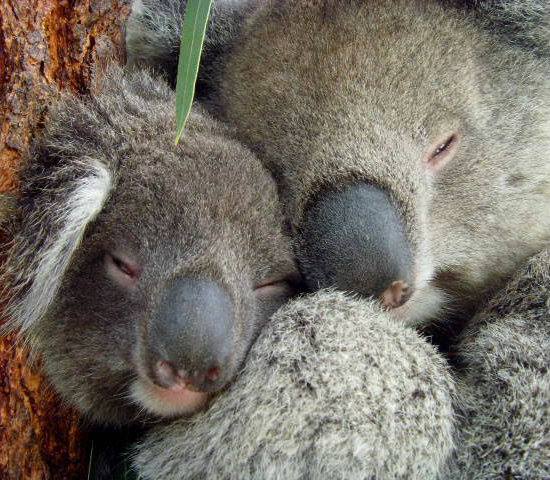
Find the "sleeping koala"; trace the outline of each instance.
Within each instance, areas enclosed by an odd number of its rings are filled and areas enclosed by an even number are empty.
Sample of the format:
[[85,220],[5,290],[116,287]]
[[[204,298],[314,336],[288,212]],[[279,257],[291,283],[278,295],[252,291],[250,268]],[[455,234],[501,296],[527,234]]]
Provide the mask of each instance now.
[[164,416],[185,415],[199,410],[234,377],[260,329],[274,310],[290,296],[295,269],[288,240],[284,235],[275,184],[252,154],[228,137],[228,130],[195,107],[180,145],[175,147],[174,92],[163,82],[144,72],[127,73],[113,66],[97,82],[94,95],[84,98],[66,95],[52,108],[44,133],[31,152],[21,178],[22,189],[11,226],[13,240],[9,248],[5,280],[9,282],[12,294],[8,309],[11,328],[20,328],[33,351],[42,355],[46,373],[62,396],[95,422],[118,425]]
[[449,367],[442,355],[413,329],[389,320],[388,314],[373,300],[352,297],[340,292],[323,290],[292,300],[276,312],[253,345],[244,368],[233,383],[217,399],[208,410],[190,418],[182,418],[154,428],[140,439],[132,452],[133,463],[137,477],[145,480],[198,480],[207,478],[230,480],[347,480],[351,479],[402,480],[435,480],[445,469],[455,446],[454,383]]
[[375,302],[326,290],[291,301],[275,314],[254,344],[242,373],[206,412],[153,429],[134,447],[134,466],[140,478],[151,480],[197,480],[201,478],[283,480],[365,479],[388,480],[455,480],[550,479],[550,304],[550,251],[532,257],[475,317],[456,345],[462,369],[452,372],[440,354],[410,327],[389,321],[388,315]]
[[[396,317],[413,326],[448,317],[453,310],[467,319],[483,297],[505,280],[520,263],[550,242],[550,7],[546,0],[518,1],[381,0],[377,1],[250,1],[216,1],[205,54],[202,92],[210,109],[236,127],[237,137],[256,151],[277,180],[286,214],[296,241],[296,252],[303,275],[312,289],[329,286],[380,298]],[[176,57],[182,10],[174,0],[138,0],[128,24],[127,41],[130,63],[154,65],[170,77]]]

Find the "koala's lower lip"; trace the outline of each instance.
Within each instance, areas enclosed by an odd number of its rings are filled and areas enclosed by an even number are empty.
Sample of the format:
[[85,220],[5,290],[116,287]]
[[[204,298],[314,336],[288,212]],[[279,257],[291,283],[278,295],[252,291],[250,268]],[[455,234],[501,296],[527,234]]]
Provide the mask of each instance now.
[[146,380],[139,379],[135,381],[131,388],[131,394],[134,400],[148,411],[156,415],[169,417],[174,416],[185,416],[193,414],[205,407],[211,394],[194,391],[182,386],[178,386],[170,389],[160,387]]
[[193,404],[197,401],[201,401],[207,394],[203,392],[200,392],[190,388],[179,386],[172,387],[167,389],[153,385],[151,388],[152,393],[164,402],[170,402],[180,404]]

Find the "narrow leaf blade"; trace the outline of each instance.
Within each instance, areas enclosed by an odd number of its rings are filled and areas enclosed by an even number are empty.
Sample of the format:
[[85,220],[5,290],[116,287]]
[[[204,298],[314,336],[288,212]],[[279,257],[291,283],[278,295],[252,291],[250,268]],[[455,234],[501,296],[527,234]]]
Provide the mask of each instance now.
[[176,89],[176,144],[179,142],[192,106],[199,66],[206,29],[211,7],[212,0],[188,0],[183,23],[178,66]]

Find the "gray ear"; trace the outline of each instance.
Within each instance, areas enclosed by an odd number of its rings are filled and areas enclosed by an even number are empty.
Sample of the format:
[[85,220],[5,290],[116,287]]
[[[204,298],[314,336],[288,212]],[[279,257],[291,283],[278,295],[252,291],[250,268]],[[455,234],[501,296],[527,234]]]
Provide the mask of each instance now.
[[73,98],[60,103],[48,121],[44,136],[35,144],[21,179],[22,188],[20,196],[15,206],[15,218],[12,224],[12,239],[7,249],[7,261],[2,283],[7,286],[8,298],[8,325],[3,328],[28,330],[46,313],[56,294],[69,264],[82,239],[87,226],[93,221],[102,209],[112,187],[112,175],[108,159],[102,157],[100,142],[94,142],[93,133],[97,125],[97,115],[80,100]]
[[501,40],[518,47],[527,49],[541,56],[550,56],[550,2],[545,0],[443,0],[444,4],[470,10],[473,14],[473,19],[481,23],[484,28],[500,36]]

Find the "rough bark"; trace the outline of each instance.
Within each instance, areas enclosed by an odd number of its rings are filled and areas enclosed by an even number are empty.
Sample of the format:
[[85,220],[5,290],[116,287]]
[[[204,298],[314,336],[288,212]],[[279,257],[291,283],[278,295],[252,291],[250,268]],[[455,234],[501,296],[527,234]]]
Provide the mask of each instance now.
[[[122,40],[122,26],[129,9],[126,0],[0,0],[0,7],[0,185],[0,193],[17,191],[17,173],[31,139],[40,130],[45,108],[57,89],[71,89],[75,91],[86,92],[93,63],[121,59],[123,53]],[[12,336],[0,340],[0,479],[56,479],[85,479],[87,474],[89,449],[85,434],[81,431],[76,413],[61,405],[57,397],[39,372],[39,366],[31,368],[27,362],[27,353],[19,347]]]

